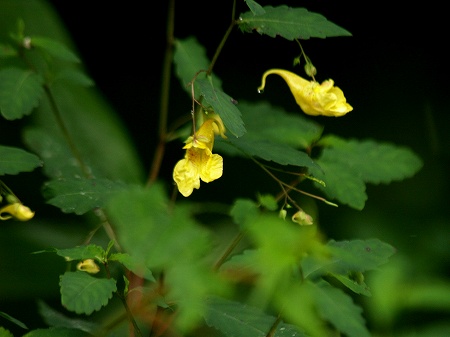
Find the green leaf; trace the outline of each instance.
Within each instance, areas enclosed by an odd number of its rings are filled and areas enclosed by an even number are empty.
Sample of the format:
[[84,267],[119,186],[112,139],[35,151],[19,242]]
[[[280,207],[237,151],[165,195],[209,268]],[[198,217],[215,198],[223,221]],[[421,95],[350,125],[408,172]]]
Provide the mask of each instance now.
[[0,175],[9,174],[17,174],[21,172],[28,172],[32,171],[36,168],[42,166],[42,162],[39,157],[22,149],[13,147],[3,146],[0,145]]
[[73,248],[61,249],[55,249],[58,256],[64,257],[66,261],[80,260],[91,259],[96,259],[101,262],[105,261],[104,260],[105,250],[101,247],[97,245],[92,244],[84,246],[78,246]]
[[28,328],[25,324],[11,316],[3,312],[0,312],[0,317],[2,317],[6,319],[15,324],[24,329],[28,329]]
[[339,289],[331,286],[323,281],[318,284],[312,284],[314,289],[313,294],[317,309],[322,318],[328,321],[347,337],[369,337],[371,336],[365,324],[364,318],[362,316],[362,310],[359,306],[355,305],[351,297]]
[[31,45],[35,47],[40,48],[45,51],[54,57],[61,60],[76,63],[80,62],[79,58],[68,48],[63,44],[51,38],[44,37],[40,36],[31,36]]
[[258,216],[259,212],[257,205],[251,200],[247,199],[236,199],[230,211],[230,215],[233,219],[233,221],[237,224],[243,229],[253,220]]
[[255,103],[240,101],[239,107],[242,112],[245,125],[247,130],[246,137],[253,140],[268,140],[279,143],[302,149],[308,148],[311,144],[319,139],[323,130],[322,126],[298,113],[288,113],[279,107],[273,106],[267,102],[261,102]]
[[[192,36],[185,39],[176,39],[175,44],[174,59],[175,71],[181,82],[182,88],[187,91],[190,98],[193,90],[189,84],[196,79],[196,75],[199,78],[206,78],[206,71],[209,67],[210,61],[207,57],[206,49],[202,46],[194,36]],[[221,82],[215,75],[213,78],[214,87],[220,89],[221,87]],[[200,93],[200,90],[196,81],[194,83],[195,96],[198,97]]]
[[23,337],[62,337],[60,336],[69,337],[88,337],[85,332],[81,330],[62,327],[50,327],[52,328],[44,329],[38,329],[31,331],[28,333],[22,336]]
[[101,328],[98,324],[81,319],[74,318],[66,316],[50,307],[44,302],[40,300],[37,302],[39,314],[43,319],[45,323],[49,326],[61,328],[74,329],[81,330],[88,333],[95,333],[99,334]]
[[150,269],[146,267],[141,265],[138,263],[139,259],[134,258],[126,253],[114,253],[109,257],[108,261],[116,261],[123,264],[124,266],[135,274],[155,283],[156,281]]
[[26,115],[31,114],[33,108],[37,107],[44,93],[42,85],[44,81],[41,76],[31,71],[25,70],[18,68],[7,68],[0,71],[0,112],[5,119],[12,120],[19,119]]
[[[266,314],[261,310],[257,308],[237,302],[214,296],[207,299],[208,310],[205,314],[204,318],[207,325],[215,328],[220,331],[226,336],[266,337],[277,318]],[[277,326],[275,332],[272,336],[277,337],[307,337],[298,327],[291,324],[287,324],[281,321]]]
[[317,13],[309,12],[304,8],[292,8],[285,5],[276,7],[268,6],[263,7],[266,13],[259,15],[255,15],[251,11],[241,14],[239,22],[240,29],[244,32],[251,32],[255,30],[260,34],[264,34],[273,37],[280,36],[286,39],[291,40],[297,39],[322,38],[340,36],[351,36],[351,33],[344,29],[329,21],[323,16]]
[[0,337],[14,337],[12,333],[4,328],[0,326]]
[[209,76],[208,79],[198,79],[195,83],[199,86],[200,90],[206,101],[221,118],[227,130],[236,137],[241,137],[246,131],[241,115],[241,113],[234,103],[233,99],[214,85],[214,84]]
[[218,152],[223,152],[232,155],[238,155],[250,157],[254,156],[268,161],[272,161],[282,165],[291,165],[303,167],[314,168],[318,171],[320,171],[320,167],[304,152],[289,146],[267,140],[255,140],[249,139],[245,136],[238,139],[229,138],[225,140],[218,138],[215,143],[215,147]]
[[365,140],[361,141],[355,140],[345,140],[336,136],[331,135],[321,139],[320,144],[327,146],[323,151],[320,158],[325,161],[338,163],[346,167],[346,169],[361,178],[363,181],[374,184],[384,183],[384,184],[405,179],[411,177],[419,171],[423,165],[422,160],[413,152],[407,148],[388,143],[376,142],[372,140]]
[[254,15],[261,15],[265,13],[265,11],[263,7],[256,2],[252,0],[245,0],[246,3],[249,8]]
[[64,68],[64,69],[58,72],[52,80],[52,82],[61,81],[66,81],[75,84],[88,87],[93,86],[94,84],[93,80],[80,70],[72,68]]
[[329,273],[329,277],[330,276],[334,278],[340,282],[346,287],[355,293],[358,294],[364,295],[370,297],[371,293],[369,288],[365,282],[360,282],[360,283],[354,280],[347,276],[342,275],[333,273]]
[[71,178],[73,179],[63,179],[48,181],[44,186],[44,195],[47,199],[47,203],[60,208],[64,213],[73,213],[80,215],[90,211],[96,208],[103,207],[109,197],[119,190],[124,188],[126,185],[120,182],[115,182],[105,179]]
[[83,314],[90,315],[92,312],[100,310],[102,306],[106,306],[108,302],[112,297],[113,293],[117,290],[116,286],[116,282],[113,278],[107,279],[94,277],[84,272],[67,272],[60,276],[61,300],[63,305],[69,310],[79,314]]

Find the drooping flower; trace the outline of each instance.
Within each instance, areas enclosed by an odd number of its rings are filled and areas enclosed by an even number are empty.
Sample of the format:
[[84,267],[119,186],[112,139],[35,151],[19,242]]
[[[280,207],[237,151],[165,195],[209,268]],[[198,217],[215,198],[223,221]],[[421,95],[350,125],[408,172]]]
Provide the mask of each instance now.
[[323,81],[321,85],[315,81],[309,81],[292,72],[281,69],[270,69],[263,74],[261,86],[257,90],[261,92],[265,86],[266,77],[271,74],[276,74],[282,77],[288,85],[297,103],[306,114],[315,116],[319,115],[339,117],[344,115],[353,110],[352,106],[348,104],[342,90],[334,85],[334,81],[331,79]]
[[94,274],[98,273],[100,270],[99,266],[97,265],[93,259],[87,259],[80,261],[77,265],[77,270],[82,271],[89,273]]
[[[10,204],[9,204],[5,206],[0,209],[0,220],[7,220],[13,218],[20,221],[27,221],[33,218],[35,213],[28,207],[18,202]],[[9,215],[4,215],[4,214],[8,214]]]
[[187,150],[184,158],[177,162],[173,171],[173,178],[177,185],[179,192],[186,197],[190,196],[194,188],[199,190],[200,184],[200,179],[205,182],[208,183],[221,177],[223,172],[223,159],[220,155],[212,153],[214,142],[214,138],[215,134],[219,134],[224,138],[225,128],[222,121],[218,115],[210,114],[194,135],[189,137],[186,141],[183,149]]

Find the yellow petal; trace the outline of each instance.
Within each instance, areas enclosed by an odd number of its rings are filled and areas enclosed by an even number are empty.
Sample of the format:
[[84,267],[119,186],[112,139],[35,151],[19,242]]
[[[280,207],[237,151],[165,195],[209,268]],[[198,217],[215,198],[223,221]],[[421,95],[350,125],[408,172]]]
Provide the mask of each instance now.
[[198,189],[200,186],[200,176],[197,168],[190,160],[186,159],[181,159],[183,160],[178,161],[174,168],[173,174],[173,178],[177,185],[179,192],[185,197],[189,197],[192,193],[194,188]]
[[[18,220],[21,221],[27,221],[33,218],[35,213],[28,207],[20,203],[12,203],[14,204],[9,204],[6,206],[0,209],[0,220],[5,220],[9,219],[13,217]],[[10,215],[3,216],[4,212]]]
[[99,266],[97,265],[93,259],[85,259],[87,260],[80,261],[77,265],[77,270],[84,271],[93,274],[98,273],[100,270]]
[[209,156],[206,161],[202,162],[202,165],[200,169],[200,177],[204,182],[208,183],[221,177],[223,172],[223,159],[220,155],[216,154],[211,155],[213,156]]

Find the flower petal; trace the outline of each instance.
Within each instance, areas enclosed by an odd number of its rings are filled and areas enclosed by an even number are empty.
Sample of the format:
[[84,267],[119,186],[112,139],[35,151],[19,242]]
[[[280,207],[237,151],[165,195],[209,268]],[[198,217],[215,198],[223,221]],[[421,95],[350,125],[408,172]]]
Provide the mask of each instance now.
[[200,177],[197,166],[193,164],[190,160],[186,159],[181,159],[183,160],[178,161],[174,168],[173,174],[173,178],[177,185],[179,192],[185,197],[189,197],[192,193],[194,188],[197,189],[200,187]]
[[200,177],[204,182],[208,183],[221,177],[223,172],[223,159],[220,155],[216,154],[212,154],[205,162],[203,162],[201,167],[200,170]]

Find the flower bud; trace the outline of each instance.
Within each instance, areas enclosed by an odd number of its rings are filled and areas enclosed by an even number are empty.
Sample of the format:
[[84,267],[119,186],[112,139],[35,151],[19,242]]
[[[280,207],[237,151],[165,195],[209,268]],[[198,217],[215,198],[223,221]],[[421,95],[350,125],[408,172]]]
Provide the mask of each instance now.
[[313,223],[313,218],[308,214],[302,210],[301,210],[297,212],[292,216],[292,221],[297,223],[301,225],[312,225]]
[[94,274],[98,273],[100,270],[99,266],[97,265],[93,259],[85,259],[87,260],[80,261],[77,265],[77,270],[82,271],[89,273]]

